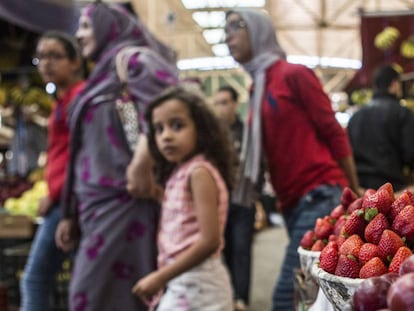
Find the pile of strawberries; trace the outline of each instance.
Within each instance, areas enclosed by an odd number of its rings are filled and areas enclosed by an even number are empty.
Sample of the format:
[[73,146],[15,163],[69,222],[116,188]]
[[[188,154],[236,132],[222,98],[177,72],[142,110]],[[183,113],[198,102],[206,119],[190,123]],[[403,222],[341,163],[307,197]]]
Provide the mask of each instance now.
[[314,229],[305,233],[301,241],[301,246],[305,249],[316,251],[321,251],[319,261],[319,267],[329,273],[344,277],[357,278],[366,278],[383,275],[388,272],[398,272],[401,263],[413,253],[414,243],[414,195],[408,191],[403,191],[401,195],[396,198],[391,183],[386,183],[377,190],[368,189],[362,198],[358,198],[356,194],[349,188],[345,188],[342,194],[340,205],[333,209],[330,215],[317,219]]

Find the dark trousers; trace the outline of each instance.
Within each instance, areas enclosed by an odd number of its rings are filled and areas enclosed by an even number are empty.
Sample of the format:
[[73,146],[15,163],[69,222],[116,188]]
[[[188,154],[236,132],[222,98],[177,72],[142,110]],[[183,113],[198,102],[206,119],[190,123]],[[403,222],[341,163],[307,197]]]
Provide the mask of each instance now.
[[234,292],[234,299],[241,299],[248,303],[249,301],[249,297],[251,273],[252,244],[254,232],[255,211],[254,207],[247,207],[234,204],[230,204],[229,207],[228,216],[225,233],[225,247],[223,252],[226,264],[229,270],[230,275]]

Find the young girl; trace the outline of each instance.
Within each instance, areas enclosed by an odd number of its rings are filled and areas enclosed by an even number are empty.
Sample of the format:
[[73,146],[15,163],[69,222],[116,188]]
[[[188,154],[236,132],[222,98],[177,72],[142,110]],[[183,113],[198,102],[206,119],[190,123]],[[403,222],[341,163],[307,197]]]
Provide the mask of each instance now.
[[165,187],[159,236],[159,269],[139,280],[133,288],[133,292],[145,301],[150,300],[167,285],[167,289],[157,310],[232,310],[231,286],[227,272],[219,257],[223,246],[223,231],[226,220],[228,201],[228,190],[231,185],[232,155],[225,131],[201,97],[180,87],[176,87],[167,90],[149,106],[146,116],[147,121],[150,125],[148,142],[151,154],[155,160],[159,180]]

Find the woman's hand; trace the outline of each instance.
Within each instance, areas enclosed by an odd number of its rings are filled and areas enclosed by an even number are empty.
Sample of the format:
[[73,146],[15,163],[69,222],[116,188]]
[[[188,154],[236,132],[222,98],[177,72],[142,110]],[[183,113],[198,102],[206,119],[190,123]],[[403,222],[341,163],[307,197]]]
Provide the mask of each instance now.
[[152,199],[161,202],[163,195],[163,188],[155,182],[155,179],[151,171],[146,174],[136,168],[134,163],[131,163],[127,168],[126,175],[127,183],[126,188],[129,194],[133,197],[139,199]]
[[74,225],[74,221],[70,219],[63,219],[59,222],[55,235],[55,241],[58,248],[65,252],[67,252],[73,250],[75,246],[75,242],[72,238],[72,234]]
[[162,199],[163,191],[161,187],[156,183],[153,171],[153,162],[149,152],[147,139],[145,135],[140,135],[139,141],[132,159],[126,170],[126,179],[127,181],[126,188],[130,195],[139,199],[152,199],[159,201]]

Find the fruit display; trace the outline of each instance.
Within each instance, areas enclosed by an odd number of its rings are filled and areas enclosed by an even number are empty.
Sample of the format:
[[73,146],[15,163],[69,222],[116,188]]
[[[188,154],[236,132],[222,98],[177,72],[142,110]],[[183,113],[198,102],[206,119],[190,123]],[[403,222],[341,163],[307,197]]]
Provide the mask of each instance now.
[[388,307],[387,306],[387,294],[391,286],[399,276],[398,273],[392,272],[378,277],[369,278],[363,281],[358,287],[355,291],[353,297],[353,309],[356,311],[374,311]]
[[368,103],[371,98],[372,98],[373,94],[373,93],[372,89],[370,89],[364,88],[366,89],[362,89],[354,90],[351,94],[351,102],[356,105],[360,107],[361,107]]
[[385,27],[381,32],[376,35],[374,40],[374,44],[378,49],[382,50],[386,50],[392,47],[393,46],[400,35],[400,31],[397,28],[389,26],[390,27]]
[[15,198],[11,198],[7,199],[4,203],[4,207],[10,214],[15,215],[24,215],[32,217],[36,217],[38,215],[39,201],[42,197],[46,196],[48,192],[47,183],[43,180],[36,182],[33,187],[26,191],[22,193],[21,197]]
[[1,179],[0,180],[0,206],[3,206],[5,201],[10,198],[16,198],[22,195],[23,192],[31,188],[32,188],[33,184],[29,181],[23,178],[17,177],[6,177]]
[[414,36],[410,36],[410,37],[402,42],[400,46],[400,52],[403,57],[408,58],[414,58]]
[[377,190],[368,189],[362,198],[358,198],[351,189],[345,188],[342,194],[341,203],[329,215],[316,220],[314,230],[305,234],[302,239],[301,246],[307,249],[320,250],[319,266],[326,271],[342,277],[359,278],[366,278],[378,276],[391,272],[396,272],[404,260],[411,255],[414,245],[414,196],[410,191],[405,191],[396,199],[391,183],[386,183]]
[[358,311],[373,311],[381,309],[382,310],[397,311],[414,311],[414,255],[411,255],[405,259],[396,272],[390,272],[381,276],[369,278],[363,281],[356,290],[353,297],[353,310]]
[[41,108],[46,111],[50,111],[52,106],[53,100],[45,91],[40,88],[36,87],[32,87],[26,90],[16,86],[10,89],[8,95],[12,102],[19,105],[26,106],[33,105],[37,105]]
[[[340,205],[334,208],[330,214],[316,220],[314,228],[305,233],[301,241],[301,247],[308,250],[320,251],[319,261],[312,266],[312,274],[327,297],[336,310],[377,310],[381,309],[394,311],[407,310],[414,310],[414,300],[403,298],[407,296],[414,297],[414,283],[414,196],[410,191],[404,190],[396,197],[391,184],[387,183],[376,190],[372,189],[367,189],[363,197],[359,198],[350,188],[345,188],[342,194]],[[411,274],[410,278],[404,274]]]

